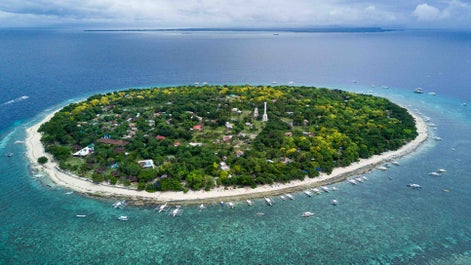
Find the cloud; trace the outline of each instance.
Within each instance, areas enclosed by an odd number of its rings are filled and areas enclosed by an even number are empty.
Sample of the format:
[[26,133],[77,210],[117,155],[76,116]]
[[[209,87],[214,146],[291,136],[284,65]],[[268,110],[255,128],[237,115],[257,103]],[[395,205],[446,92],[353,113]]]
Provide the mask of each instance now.
[[425,23],[432,23],[431,25],[435,26],[450,27],[464,27],[468,28],[471,24],[471,5],[457,0],[453,0],[446,2],[437,2],[437,6],[441,4],[440,8],[426,3],[421,4],[417,5],[415,9],[412,14],[416,18],[418,22]]
[[469,25],[469,5],[457,0],[452,0],[444,4],[442,0],[431,0],[427,3],[417,5],[409,0],[396,0],[393,5],[389,0],[235,0],[228,1],[224,0],[99,0],[8,0],[0,2],[0,25],[4,27],[27,26],[74,26],[93,28],[156,28],[189,27],[270,27],[322,26],[331,25],[356,26],[375,26],[404,25],[416,21],[437,21],[445,19],[452,20],[457,16],[457,24]]

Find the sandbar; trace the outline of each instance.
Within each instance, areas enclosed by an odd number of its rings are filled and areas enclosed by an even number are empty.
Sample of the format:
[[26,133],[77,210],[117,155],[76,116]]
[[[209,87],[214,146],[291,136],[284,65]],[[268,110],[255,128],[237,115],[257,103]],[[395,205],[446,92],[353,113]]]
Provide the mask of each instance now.
[[[350,176],[366,173],[387,162],[392,161],[414,152],[428,137],[427,125],[423,119],[408,108],[409,113],[414,117],[418,134],[416,138],[395,151],[389,151],[366,159],[362,159],[346,167],[336,168],[328,175],[324,173],[315,178],[307,178],[302,181],[297,180],[284,184],[265,185],[254,188],[247,187],[243,188],[233,188],[217,187],[210,191],[204,191],[172,192],[168,191],[151,193],[119,185],[110,185],[106,183],[95,184],[90,179],[84,178],[62,170],[58,166],[53,160],[51,155],[45,152],[41,140],[41,135],[38,131],[41,124],[50,120],[56,112],[47,115],[43,120],[26,129],[27,135],[25,142],[27,159],[29,159],[32,170],[44,172],[53,182],[60,186],[73,190],[77,192],[95,197],[103,197],[124,198],[136,205],[165,203],[174,204],[188,204],[211,203],[230,200],[240,200],[250,198],[261,198],[291,192],[296,192],[308,188],[330,184],[344,180]],[[40,156],[48,157],[48,162],[41,166],[37,161]]]

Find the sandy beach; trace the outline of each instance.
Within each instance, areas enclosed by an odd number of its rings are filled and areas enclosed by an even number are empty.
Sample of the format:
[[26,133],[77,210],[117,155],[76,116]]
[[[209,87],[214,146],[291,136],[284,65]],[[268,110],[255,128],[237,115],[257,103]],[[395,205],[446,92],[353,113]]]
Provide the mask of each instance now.
[[[409,112],[415,119],[418,132],[418,136],[412,141],[395,151],[391,151],[365,159],[356,162],[347,167],[339,168],[334,169],[330,175],[322,174],[318,177],[311,179],[307,178],[303,181],[295,181],[285,184],[264,185],[253,189],[249,187],[245,188],[232,188],[226,189],[219,187],[209,191],[188,191],[187,193],[179,192],[161,192],[149,193],[145,191],[140,191],[126,187],[104,184],[96,184],[89,180],[63,171],[59,169],[57,164],[53,162],[51,155],[45,153],[43,145],[40,141],[42,135],[37,131],[41,124],[48,121],[53,117],[54,113],[49,114],[41,121],[27,129],[27,137],[25,141],[27,151],[26,154],[31,164],[31,168],[35,171],[40,171],[45,172],[52,181],[58,185],[88,195],[100,197],[108,197],[125,198],[135,204],[162,203],[167,202],[173,204],[195,204],[204,202],[209,203],[224,200],[234,200],[250,198],[257,198],[290,192],[300,191],[306,188],[320,186],[345,180],[347,177],[365,173],[387,162],[392,161],[409,154],[415,151],[428,137],[427,126],[422,118],[409,110]],[[48,156],[48,162],[43,165],[39,165],[37,161],[40,156]]]

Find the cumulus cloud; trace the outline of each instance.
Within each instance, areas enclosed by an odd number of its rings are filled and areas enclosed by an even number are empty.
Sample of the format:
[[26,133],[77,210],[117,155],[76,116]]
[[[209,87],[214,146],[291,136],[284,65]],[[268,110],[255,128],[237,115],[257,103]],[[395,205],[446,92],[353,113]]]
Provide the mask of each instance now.
[[441,13],[439,9],[433,6],[427,5],[429,4],[423,3],[425,4],[418,4],[416,8],[413,13],[417,18],[420,21],[430,21],[435,20],[440,18],[440,13]]

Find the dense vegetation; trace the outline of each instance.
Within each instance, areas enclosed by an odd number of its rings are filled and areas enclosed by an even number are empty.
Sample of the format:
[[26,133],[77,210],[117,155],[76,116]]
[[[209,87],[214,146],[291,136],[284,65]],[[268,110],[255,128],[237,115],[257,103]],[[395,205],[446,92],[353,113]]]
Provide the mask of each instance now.
[[[212,189],[215,185],[234,186],[252,186],[315,177],[321,172],[330,173],[334,167],[346,166],[359,159],[397,149],[417,136],[413,117],[403,108],[392,103],[387,99],[337,90],[302,87],[278,86],[245,86],[190,86],[144,89],[134,89],[93,96],[83,102],[70,104],[55,114],[51,120],[41,126],[42,140],[47,152],[51,153],[61,168],[92,179],[96,182],[108,181],[112,184],[134,185],[148,191],[165,190]],[[267,105],[268,121],[262,121],[264,101]],[[72,155],[86,146],[92,149],[89,153]],[[141,160],[152,161],[147,166]]]

